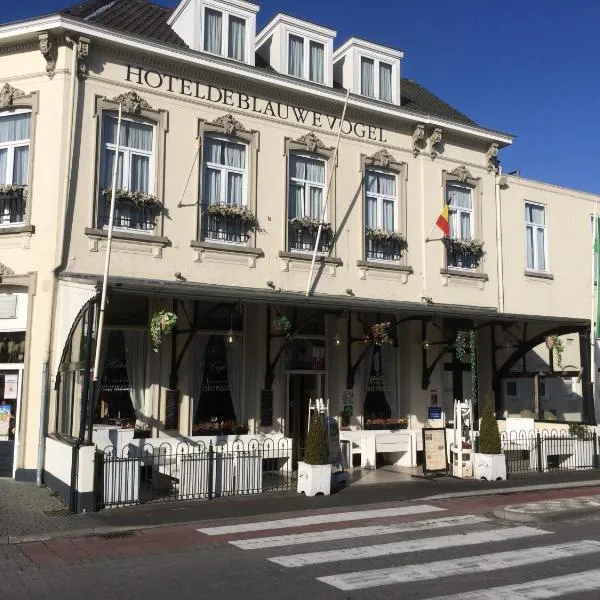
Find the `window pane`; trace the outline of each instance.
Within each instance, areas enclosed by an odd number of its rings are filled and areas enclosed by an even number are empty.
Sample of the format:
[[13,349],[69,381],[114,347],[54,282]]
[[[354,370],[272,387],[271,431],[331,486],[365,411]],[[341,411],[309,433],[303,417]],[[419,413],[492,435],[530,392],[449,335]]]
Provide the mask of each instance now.
[[289,215],[289,218],[299,217],[302,216],[302,208],[304,187],[300,185],[290,184],[289,193],[289,207],[288,211]]
[[365,96],[371,97],[375,97],[374,86],[374,61],[363,57],[361,60],[361,94]]
[[[103,185],[103,189],[108,189],[112,187],[112,183],[114,163],[114,158],[115,154],[114,150],[104,149],[104,162]],[[123,153],[119,152],[119,162],[117,176],[117,189],[123,188]]]
[[219,140],[208,137],[205,140],[204,159],[205,163],[208,162],[216,164],[224,164],[222,157],[222,150],[223,142]]
[[[12,183],[18,185],[27,185],[28,173],[29,146],[23,146],[14,148],[13,176],[12,179]],[[0,165],[0,174],[2,170]]]
[[4,184],[8,183],[7,169],[8,149],[0,149],[0,184]]
[[470,209],[472,208],[471,195],[471,190],[467,188],[455,185],[448,185],[448,198],[450,201],[450,205],[457,208]]
[[308,216],[314,219],[321,219],[322,203],[322,196],[323,190],[320,188],[310,186],[309,193],[310,205],[308,208]]
[[527,268],[532,270],[535,269],[534,252],[534,245],[533,228],[530,226],[526,226],[526,252]]
[[290,166],[290,177],[305,180],[306,176],[306,159],[292,154],[289,158]]
[[380,99],[387,102],[392,102],[392,66],[381,62],[379,65],[379,91]]
[[299,77],[304,77],[304,54],[303,39],[297,36],[291,35],[289,37],[288,62],[288,74]]
[[324,47],[322,44],[310,41],[310,68],[309,79],[314,82],[319,83],[324,83]]
[[151,125],[129,121],[122,121],[121,143],[126,147],[151,152],[152,148],[153,127]]
[[387,231],[394,231],[394,201],[385,200],[383,203],[383,219],[382,228]]
[[538,264],[537,266],[539,270],[546,270],[545,249],[545,230],[542,228],[537,228],[536,234],[537,238],[537,252]]
[[384,195],[392,197],[396,197],[396,180],[395,176],[388,174],[380,173],[378,174],[379,184],[379,192]]
[[538,225],[545,225],[545,211],[544,207],[531,204],[525,204],[526,212],[526,221]]
[[225,160],[224,165],[232,167],[242,169],[245,167],[245,148],[242,144],[232,143],[225,143]]
[[243,204],[243,175],[239,173],[233,173],[229,172],[228,175],[228,193],[226,201],[227,203],[240,205]]
[[231,16],[229,18],[228,55],[229,57],[237,60],[244,61],[245,57],[245,28],[246,24],[245,20],[237,17]]
[[221,202],[221,170],[210,168],[206,168],[205,173],[205,181],[204,200],[205,204],[213,204]]
[[325,166],[324,162],[320,160],[310,159],[306,159],[306,177],[307,181],[323,184],[325,183]]
[[377,198],[367,197],[366,202],[366,227],[369,229],[373,229],[377,228]]
[[149,192],[149,170],[150,164],[149,157],[132,154],[131,159],[131,179],[129,187],[129,191],[140,192]]
[[470,213],[460,212],[460,239],[467,240],[471,239],[471,217]]
[[378,193],[378,184],[377,177],[376,173],[371,171],[367,171],[366,178],[365,187],[366,185],[366,191],[372,193]]
[[222,54],[222,12],[207,8],[205,12],[204,50],[211,53]]
[[0,117],[0,142],[24,141],[29,140],[30,134],[30,113],[23,113],[21,114],[7,115]]

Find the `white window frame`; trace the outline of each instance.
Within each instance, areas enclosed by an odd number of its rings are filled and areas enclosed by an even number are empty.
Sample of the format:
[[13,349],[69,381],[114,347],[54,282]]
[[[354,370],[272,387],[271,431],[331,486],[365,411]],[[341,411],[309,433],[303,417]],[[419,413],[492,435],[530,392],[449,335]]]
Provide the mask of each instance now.
[[[211,162],[203,159],[203,181],[206,181],[206,173],[208,169],[217,170],[221,173],[220,195],[219,203],[227,203],[228,177],[229,173],[242,174],[242,202],[241,206],[247,206],[248,159],[249,149],[249,144],[237,138],[232,138],[227,136],[214,133],[206,133],[203,140],[212,139],[244,146],[245,150],[244,156],[245,160],[244,168],[242,169]],[[203,205],[208,206],[208,202],[204,202],[203,196]]]
[[[248,35],[249,21],[248,16],[238,12],[224,9],[220,7],[211,5],[203,5],[202,10],[201,45],[201,50],[205,53],[223,57],[238,62],[248,63],[248,55],[250,51],[248,41]],[[217,53],[205,50],[206,20],[206,9],[221,13],[221,51]],[[241,60],[229,56],[229,21],[232,16],[245,21],[244,52],[244,56]]]
[[[398,177],[396,173],[372,167],[367,167],[365,171],[365,224],[366,221],[368,198],[375,198],[377,203],[376,214],[376,224],[375,228],[383,229],[383,206],[384,200],[391,200],[393,203],[393,232],[398,232],[398,216],[399,212],[398,193]],[[376,192],[369,192],[366,188],[366,176],[370,173],[382,174],[394,177],[395,182],[396,196],[390,196]]]
[[[329,70],[327,58],[328,49],[327,44],[324,40],[316,39],[305,35],[295,30],[288,30],[286,37],[286,72],[289,76],[304,79],[313,83],[324,85],[327,83]],[[303,43],[303,74],[300,76],[290,73],[289,63],[290,57],[290,39],[292,36],[302,39]],[[320,44],[323,48],[323,82],[314,81],[310,79],[310,47],[311,43]]]
[[317,188],[322,190],[322,202],[321,211],[325,203],[327,191],[328,161],[324,158],[306,153],[291,151],[288,156],[288,164],[292,156],[306,158],[313,160],[318,160],[324,164],[324,180],[323,184],[293,177],[289,173],[288,180],[288,188],[292,188],[292,184],[298,186],[302,185],[303,189],[302,211],[302,215],[295,215],[295,217],[309,217],[315,219],[321,219],[322,215],[324,221],[327,221],[328,206],[324,214],[311,217],[307,209],[307,203],[310,209],[310,195],[309,190],[312,188]]
[[[542,272],[544,273],[549,272],[548,247],[546,205],[526,200],[524,203],[525,213],[525,251],[526,271],[533,272]],[[527,206],[531,206],[543,209],[544,225],[535,224],[527,220]],[[527,263],[527,235],[529,228],[532,228],[534,233],[533,238],[534,264],[531,268]],[[537,239],[537,230],[543,230],[544,234],[544,244],[543,252],[545,268],[539,268],[539,260],[540,256]]]
[[[450,230],[450,238],[456,240],[468,241],[474,239],[474,232],[475,224],[474,220],[475,216],[474,211],[474,191],[472,187],[452,181],[446,183],[446,199],[448,206],[448,215]],[[471,199],[471,208],[467,209],[460,207],[453,206],[449,201],[450,187],[458,187],[468,191]],[[463,214],[469,214],[469,222],[470,236],[466,238],[461,237],[459,225]]]
[[[390,62],[382,60],[375,55],[366,53],[359,53],[359,64],[358,68],[359,78],[359,86],[360,94],[367,98],[371,98],[377,100],[391,104],[394,103],[394,65]],[[363,59],[372,60],[374,64],[374,97],[367,96],[362,93],[363,86],[362,85],[362,63]],[[387,65],[391,70],[391,86],[392,96],[390,100],[385,100],[381,98],[380,85],[380,64]]]
[[[0,150],[7,150],[7,158],[6,173],[0,175],[2,175],[6,178],[5,181],[0,180],[0,183],[13,184],[14,168],[14,152],[16,148],[29,147],[29,161],[27,171],[27,177],[29,174],[31,155],[31,128],[30,130],[30,137],[26,140],[22,140],[7,142],[0,142]],[[30,129],[31,127],[31,109],[24,108],[26,109],[12,109],[0,112],[0,119],[19,114],[30,114]]]

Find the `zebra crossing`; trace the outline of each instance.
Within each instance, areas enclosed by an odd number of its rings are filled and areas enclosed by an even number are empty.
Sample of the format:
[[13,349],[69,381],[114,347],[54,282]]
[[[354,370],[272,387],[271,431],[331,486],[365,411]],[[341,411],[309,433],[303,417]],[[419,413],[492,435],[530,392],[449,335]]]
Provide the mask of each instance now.
[[[204,528],[196,531],[208,536],[226,536],[227,543],[238,550],[264,553],[264,562],[291,570],[315,568],[314,580],[337,590],[348,591],[368,590],[390,586],[410,586],[413,593],[415,584],[442,581],[446,578],[458,576],[471,580],[475,576],[544,564],[557,565],[581,557],[582,571],[560,576],[512,582],[508,585],[486,587],[454,595],[432,596],[427,600],[505,600],[519,598],[530,600],[553,598],[587,592],[600,592],[600,541],[592,540],[563,541],[552,531],[533,526],[502,523],[482,515],[446,515],[446,510],[433,505],[424,504],[393,508],[342,512]],[[397,565],[382,568],[366,568],[377,563],[377,559]],[[444,549],[456,557],[436,560]],[[428,557],[418,563],[412,556]],[[515,544],[518,548],[506,550],[507,544]],[[590,561],[599,568],[589,570]],[[275,530],[285,530],[279,535],[271,534]],[[502,551],[493,546],[503,542]]]

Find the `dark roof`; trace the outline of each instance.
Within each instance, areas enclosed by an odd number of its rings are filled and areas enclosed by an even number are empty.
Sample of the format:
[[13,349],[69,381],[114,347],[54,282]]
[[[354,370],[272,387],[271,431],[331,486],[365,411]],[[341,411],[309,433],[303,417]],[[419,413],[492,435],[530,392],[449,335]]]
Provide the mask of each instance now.
[[[166,22],[174,10],[160,6],[146,0],[89,0],[64,10],[60,13],[102,26],[183,47],[188,47]],[[460,123],[475,125],[473,121],[412,80],[402,78],[401,91],[402,95],[401,104],[403,108],[422,114],[446,119]],[[271,69],[262,58],[256,55],[256,67]]]
[[162,7],[145,0],[88,0],[88,1],[63,10],[61,14],[72,16],[99,25],[121,31],[135,34],[171,44],[182,46],[187,46],[166,22],[172,13],[173,9]]

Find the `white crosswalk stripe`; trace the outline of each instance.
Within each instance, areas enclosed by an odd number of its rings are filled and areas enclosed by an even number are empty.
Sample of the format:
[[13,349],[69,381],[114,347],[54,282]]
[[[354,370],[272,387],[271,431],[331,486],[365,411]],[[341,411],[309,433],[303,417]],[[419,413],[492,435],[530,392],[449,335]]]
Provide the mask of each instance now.
[[436,529],[450,527],[470,525],[489,522],[488,517],[469,515],[460,516],[444,517],[398,524],[357,527],[284,535],[230,541],[229,543],[242,549],[246,550],[261,549],[347,539],[396,534],[419,531],[430,531]]
[[422,514],[444,511],[445,509],[430,505],[416,505],[396,508],[319,514],[310,516],[275,520],[254,522],[228,526],[221,526],[197,529],[198,532],[213,536],[244,532],[263,531],[278,529],[301,527],[309,525],[356,521]]
[[[563,541],[553,532],[536,527],[498,522],[482,515],[444,515],[444,509],[424,504],[378,510],[360,510],[205,528],[196,530],[212,537],[240,533],[239,539],[228,539],[229,544],[243,551],[264,552],[264,560],[289,570],[316,569],[315,580],[321,585],[347,592],[395,585],[399,590],[389,590],[393,596],[408,597],[417,593],[419,583],[429,586],[421,597],[436,592],[429,600],[542,600],[597,591],[600,598],[600,568],[578,573],[569,571],[597,565],[600,558],[600,541],[590,540]],[[508,576],[511,584],[488,587],[485,579],[498,571],[496,583],[504,582]],[[570,569],[561,568],[566,574],[550,578],[564,561],[569,561]],[[280,535],[260,535],[276,529],[297,529]],[[469,588],[463,592],[451,595],[454,584]],[[380,559],[352,571],[361,560]],[[535,564],[540,575],[537,580],[531,576]],[[276,548],[288,550],[287,554],[269,552]],[[305,547],[306,552],[294,553],[295,546]],[[369,544],[370,539],[383,542],[388,535],[386,543]],[[448,589],[449,594],[438,596],[440,589]],[[435,513],[424,519],[417,516]],[[446,578],[458,578],[451,583]]]

